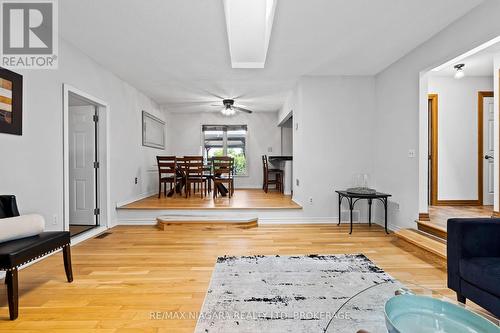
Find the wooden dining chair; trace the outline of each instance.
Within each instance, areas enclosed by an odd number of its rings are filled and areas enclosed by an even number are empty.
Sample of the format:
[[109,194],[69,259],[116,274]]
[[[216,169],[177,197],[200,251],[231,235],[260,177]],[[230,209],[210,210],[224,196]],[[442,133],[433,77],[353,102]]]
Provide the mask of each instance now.
[[217,156],[219,157],[214,157],[212,162],[213,166],[213,177],[214,189],[213,198],[216,199],[218,191],[218,186],[221,185],[227,184],[228,188],[228,194],[230,199],[234,192],[234,158],[227,156]]
[[[274,185],[279,192],[283,193],[284,190],[283,185],[283,170],[274,168],[270,170],[267,155],[262,155],[263,169],[263,190],[267,193],[269,189],[269,185]],[[275,175],[273,180],[272,175]]]
[[176,156],[156,156],[158,168],[159,182],[159,187],[158,198],[162,197],[161,196],[162,188],[162,183],[164,186],[163,190],[166,198],[167,192],[167,182],[170,186],[170,191],[175,186],[177,182],[176,169]]
[[183,156],[186,162],[186,166],[185,170],[186,174],[186,197],[191,195],[191,191],[196,192],[196,185],[199,186],[201,198],[207,195],[207,180],[204,176],[204,171],[203,156]]
[[210,194],[212,190],[213,172],[213,158],[207,158],[206,164],[204,166],[204,173],[203,177],[207,180],[208,188],[208,193]]
[[184,157],[177,157],[177,175],[178,179],[180,178],[179,182],[178,180],[179,186],[178,192],[181,196],[182,195],[182,191],[184,188],[185,195],[187,198],[187,187],[186,182],[188,165],[189,161]]

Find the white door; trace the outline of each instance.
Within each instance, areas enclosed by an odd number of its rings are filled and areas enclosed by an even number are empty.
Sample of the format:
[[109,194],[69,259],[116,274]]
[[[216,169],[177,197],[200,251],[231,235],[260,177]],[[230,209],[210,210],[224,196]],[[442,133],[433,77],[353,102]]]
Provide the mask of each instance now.
[[483,127],[483,151],[484,155],[483,166],[483,205],[493,205],[494,191],[494,158],[493,160],[494,152],[494,114],[493,97],[483,97],[483,118],[484,122]]
[[94,164],[95,158],[95,123],[93,119],[95,112],[95,106],[73,106],[69,108],[69,214],[69,225],[96,225],[96,220],[94,210],[96,207],[96,184]]

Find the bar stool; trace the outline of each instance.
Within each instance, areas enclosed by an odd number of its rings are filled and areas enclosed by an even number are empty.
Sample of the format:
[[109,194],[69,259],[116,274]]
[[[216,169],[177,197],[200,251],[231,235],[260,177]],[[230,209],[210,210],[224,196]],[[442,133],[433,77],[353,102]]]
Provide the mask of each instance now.
[[[268,158],[267,160],[267,155],[262,155],[263,169],[263,185],[262,189],[267,193],[270,185],[275,185],[276,189],[282,194],[284,190],[283,185],[283,170],[279,169],[269,169]],[[274,173],[274,180],[271,177]]]

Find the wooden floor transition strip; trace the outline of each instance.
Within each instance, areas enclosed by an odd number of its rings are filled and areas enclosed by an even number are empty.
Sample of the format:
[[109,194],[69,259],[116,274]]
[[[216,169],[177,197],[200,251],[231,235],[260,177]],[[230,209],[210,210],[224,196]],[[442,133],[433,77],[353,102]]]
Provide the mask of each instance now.
[[420,231],[413,229],[403,229],[395,232],[396,236],[408,242],[434,254],[444,259],[447,257],[446,242],[442,241],[437,238]]
[[167,230],[169,226],[176,225],[188,225],[192,224],[201,225],[209,225],[226,226],[246,228],[252,228],[258,226],[258,217],[234,217],[212,216],[204,216],[182,215],[172,216],[161,216],[157,218],[157,226],[162,230]]
[[443,227],[430,221],[417,221],[418,226],[418,230],[420,230],[424,232],[435,236],[445,240],[447,239],[447,232],[446,228]]

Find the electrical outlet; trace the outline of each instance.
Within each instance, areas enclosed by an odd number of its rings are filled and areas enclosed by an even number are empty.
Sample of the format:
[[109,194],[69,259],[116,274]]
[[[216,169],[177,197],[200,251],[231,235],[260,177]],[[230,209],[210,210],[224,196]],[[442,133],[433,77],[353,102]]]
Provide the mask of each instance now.
[[296,186],[299,186],[299,180],[297,177],[296,182]]
[[52,223],[53,225],[57,225],[58,223],[58,218],[57,214],[54,214],[53,217]]
[[267,151],[270,153],[274,150],[273,149],[272,147],[268,147]]
[[310,196],[308,201],[310,202],[308,203],[312,205],[313,203],[313,198],[311,197]]
[[395,211],[400,211],[400,207],[399,203],[393,202],[392,204],[394,208]]
[[135,177],[134,182],[136,184],[138,184],[138,179],[139,178]]
[[408,152],[408,158],[414,158],[416,157],[416,153],[415,149],[409,149]]

